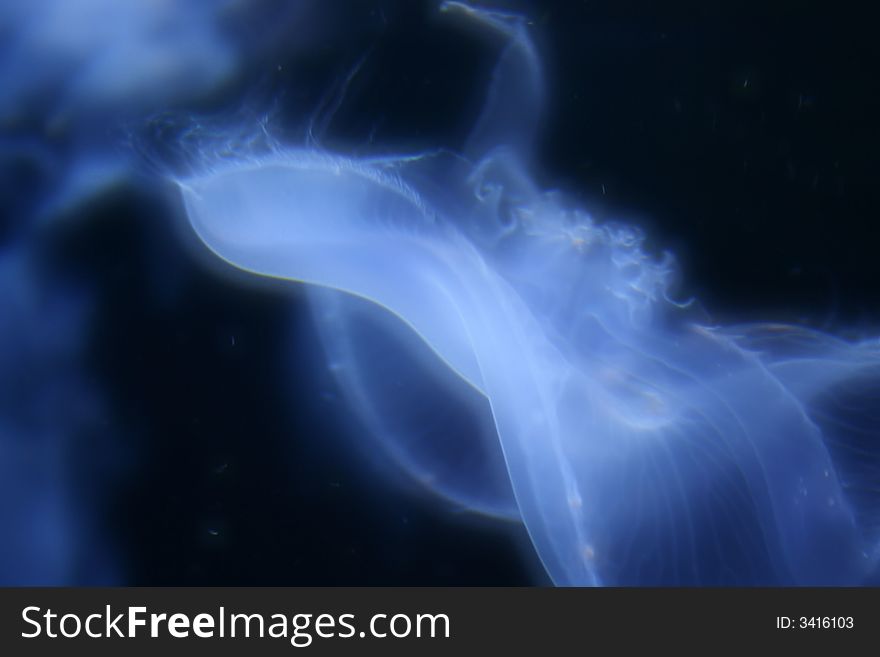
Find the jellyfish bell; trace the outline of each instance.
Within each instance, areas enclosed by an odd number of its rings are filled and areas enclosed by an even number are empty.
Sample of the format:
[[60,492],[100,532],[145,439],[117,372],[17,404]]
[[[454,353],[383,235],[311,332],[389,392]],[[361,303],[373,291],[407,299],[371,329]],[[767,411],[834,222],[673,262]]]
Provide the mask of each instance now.
[[[434,268],[454,269],[457,263],[446,258],[451,255],[463,264],[476,258],[474,249],[441,253],[436,247],[446,239],[458,239],[446,226],[439,224],[417,196],[401,179],[352,159],[294,150],[267,158],[237,163],[180,182],[189,221],[203,242],[220,257],[241,269],[265,275],[304,282],[342,290],[380,304],[408,322],[456,372],[479,388],[480,376],[465,328],[449,295],[445,278],[436,278]],[[401,266],[410,268],[410,279],[397,278]]]

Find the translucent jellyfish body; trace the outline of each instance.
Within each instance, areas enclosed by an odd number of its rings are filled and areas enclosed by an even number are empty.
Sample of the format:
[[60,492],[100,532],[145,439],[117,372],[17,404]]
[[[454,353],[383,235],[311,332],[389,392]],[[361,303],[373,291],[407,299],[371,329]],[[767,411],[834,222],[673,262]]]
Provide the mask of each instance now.
[[[519,516],[552,580],[563,585],[859,584],[873,576],[877,561],[876,494],[878,483],[876,425],[864,393],[878,377],[878,343],[851,344],[805,330],[771,325],[707,328],[667,298],[673,259],[647,256],[637,228],[597,223],[532,182],[528,148],[542,89],[533,47],[522,19],[448,2],[445,8],[476,20],[507,40],[482,118],[462,153],[426,183],[424,164],[433,157],[361,159],[313,150],[281,148],[269,155],[208,163],[201,173],[179,181],[191,225],[210,250],[239,269],[323,288],[313,299],[332,361],[359,415],[396,450],[406,467],[423,474],[437,491],[482,511]],[[492,483],[501,461],[479,436],[444,436],[429,414],[420,426],[418,409],[430,408],[430,395],[394,390],[395,371],[407,382],[416,372],[486,398],[467,412],[490,415],[516,506],[505,487]],[[387,344],[373,354],[353,304],[368,304],[418,337],[427,357],[399,366]],[[326,289],[360,298],[356,303]]]

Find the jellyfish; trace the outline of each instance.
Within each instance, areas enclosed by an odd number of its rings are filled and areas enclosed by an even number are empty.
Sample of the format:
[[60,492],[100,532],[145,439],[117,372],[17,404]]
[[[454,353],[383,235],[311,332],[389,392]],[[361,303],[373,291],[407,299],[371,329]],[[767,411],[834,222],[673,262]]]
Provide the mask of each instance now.
[[[357,413],[390,445],[402,463],[440,493],[478,510],[521,520],[549,576],[557,585],[857,585],[875,578],[878,555],[878,447],[874,407],[880,363],[879,341],[849,342],[803,328],[773,324],[714,326],[671,292],[678,271],[673,255],[651,255],[637,226],[596,222],[586,211],[536,182],[530,164],[544,90],[538,54],[523,16],[447,1],[441,10],[476,25],[503,43],[482,113],[466,143],[457,152],[439,151],[403,156],[361,157],[317,148],[276,147],[262,154],[206,158],[200,170],[177,180],[190,225],[209,250],[240,271],[306,284],[330,362]],[[465,436],[450,436],[417,410],[430,407],[436,387],[461,398],[468,413],[489,420]],[[392,384],[399,372],[405,389]]]

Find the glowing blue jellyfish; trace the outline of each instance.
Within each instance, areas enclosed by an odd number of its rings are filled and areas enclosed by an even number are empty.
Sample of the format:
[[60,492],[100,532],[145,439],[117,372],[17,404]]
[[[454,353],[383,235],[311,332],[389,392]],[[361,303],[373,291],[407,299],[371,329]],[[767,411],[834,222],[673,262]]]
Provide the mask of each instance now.
[[[446,2],[444,9],[473,19],[506,39],[485,109],[461,157],[432,154],[407,158],[358,159],[316,150],[278,149],[264,156],[208,162],[202,173],[179,181],[191,225],[210,250],[239,269],[309,284],[332,363],[353,404],[373,431],[386,434],[408,469],[420,472],[434,489],[477,509],[521,518],[549,575],[561,585],[858,584],[874,575],[878,556],[878,446],[872,392],[880,371],[878,342],[848,343],[802,329],[773,325],[711,328],[667,295],[675,264],[669,255],[658,260],[645,253],[639,231],[624,225],[601,225],[532,181],[527,160],[542,96],[540,68],[522,18]],[[515,502],[513,511],[508,488],[491,482],[498,454],[474,435],[449,439],[436,430],[435,416],[418,416],[433,400],[393,385],[398,371],[408,383],[419,370],[428,381],[458,384],[474,413],[490,413]],[[401,324],[407,362],[400,368],[387,344],[372,355],[364,321],[370,312]],[[471,463],[456,469],[456,455]]]

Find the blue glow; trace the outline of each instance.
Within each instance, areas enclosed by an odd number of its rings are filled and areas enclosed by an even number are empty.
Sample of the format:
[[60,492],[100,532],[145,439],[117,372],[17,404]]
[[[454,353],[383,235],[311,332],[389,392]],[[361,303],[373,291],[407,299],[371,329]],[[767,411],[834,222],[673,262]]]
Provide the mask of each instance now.
[[[0,525],[5,529],[0,552],[0,584],[94,584],[118,581],[121,574],[87,494],[89,474],[77,460],[83,447],[76,442],[95,425],[99,391],[80,369],[94,301],[74,284],[45,272],[45,249],[59,220],[83,213],[84,203],[123,184],[144,183],[137,175],[137,154],[123,143],[127,122],[142,123],[152,114],[204,98],[235,79],[254,56],[276,45],[314,9],[310,1],[250,4],[237,1],[177,3],[142,0],[121,3],[110,0],[27,0],[0,4],[0,85],[4,90],[0,103],[0,205],[4,209],[0,229]],[[305,47],[321,30],[319,16],[308,17],[316,32],[301,37],[297,47]]]
[[[434,354],[422,367],[424,376],[435,381],[455,371],[465,392],[478,391],[487,399],[519,514],[551,578],[561,585],[859,584],[874,573],[878,556],[878,442],[864,437],[877,426],[863,415],[849,418],[847,400],[877,379],[880,347],[876,341],[850,343],[802,329],[772,324],[722,328],[703,325],[694,312],[669,299],[675,264],[670,255],[658,259],[646,254],[637,228],[599,223],[533,182],[529,147],[544,89],[533,45],[521,17],[483,11],[452,1],[443,8],[501,34],[507,41],[492,83],[486,107],[460,157],[430,154],[415,157],[355,158],[313,149],[278,148],[266,155],[206,161],[203,173],[179,181],[190,222],[209,249],[239,269],[340,291],[374,304],[409,327]],[[417,420],[425,398],[401,409],[394,389],[365,374],[365,368],[382,366],[391,382],[396,365],[387,351],[371,366],[352,301],[328,292],[312,295],[334,370],[367,426],[425,483],[450,498],[484,512],[511,515],[505,486],[483,486],[483,475],[494,476],[495,453],[474,437],[475,468],[455,469],[453,456],[468,445],[457,438],[449,449],[424,442],[443,439]]]
[[[138,125],[153,113],[173,110],[186,103],[202,101],[243,74],[246,65],[290,35],[291,30],[298,33],[297,48],[308,48],[323,32],[325,22],[311,0],[282,3],[272,1],[258,5],[237,0],[177,3],[136,0],[122,3],[105,0],[86,0],[74,3],[57,0],[37,0],[25,2],[5,2],[0,9],[0,32],[5,36],[0,61],[0,83],[5,91],[0,102],[0,161],[28,161],[39,170],[43,192],[35,217],[47,221],[70,212],[79,204],[131,179],[137,154],[122,144],[128,122]],[[298,28],[306,21],[313,29],[306,35]],[[251,29],[261,34],[259,39],[252,38]]]
[[78,469],[76,442],[81,439],[82,428],[93,421],[99,409],[95,388],[80,374],[79,354],[85,317],[91,308],[88,297],[76,289],[44,289],[35,273],[33,259],[25,248],[0,252],[0,331],[0,343],[13,347],[0,350],[0,524],[4,529],[4,539],[0,544],[0,582],[4,585],[54,585],[80,581],[107,582],[116,579],[117,563],[92,536],[97,520],[84,502],[82,480],[89,476]]

